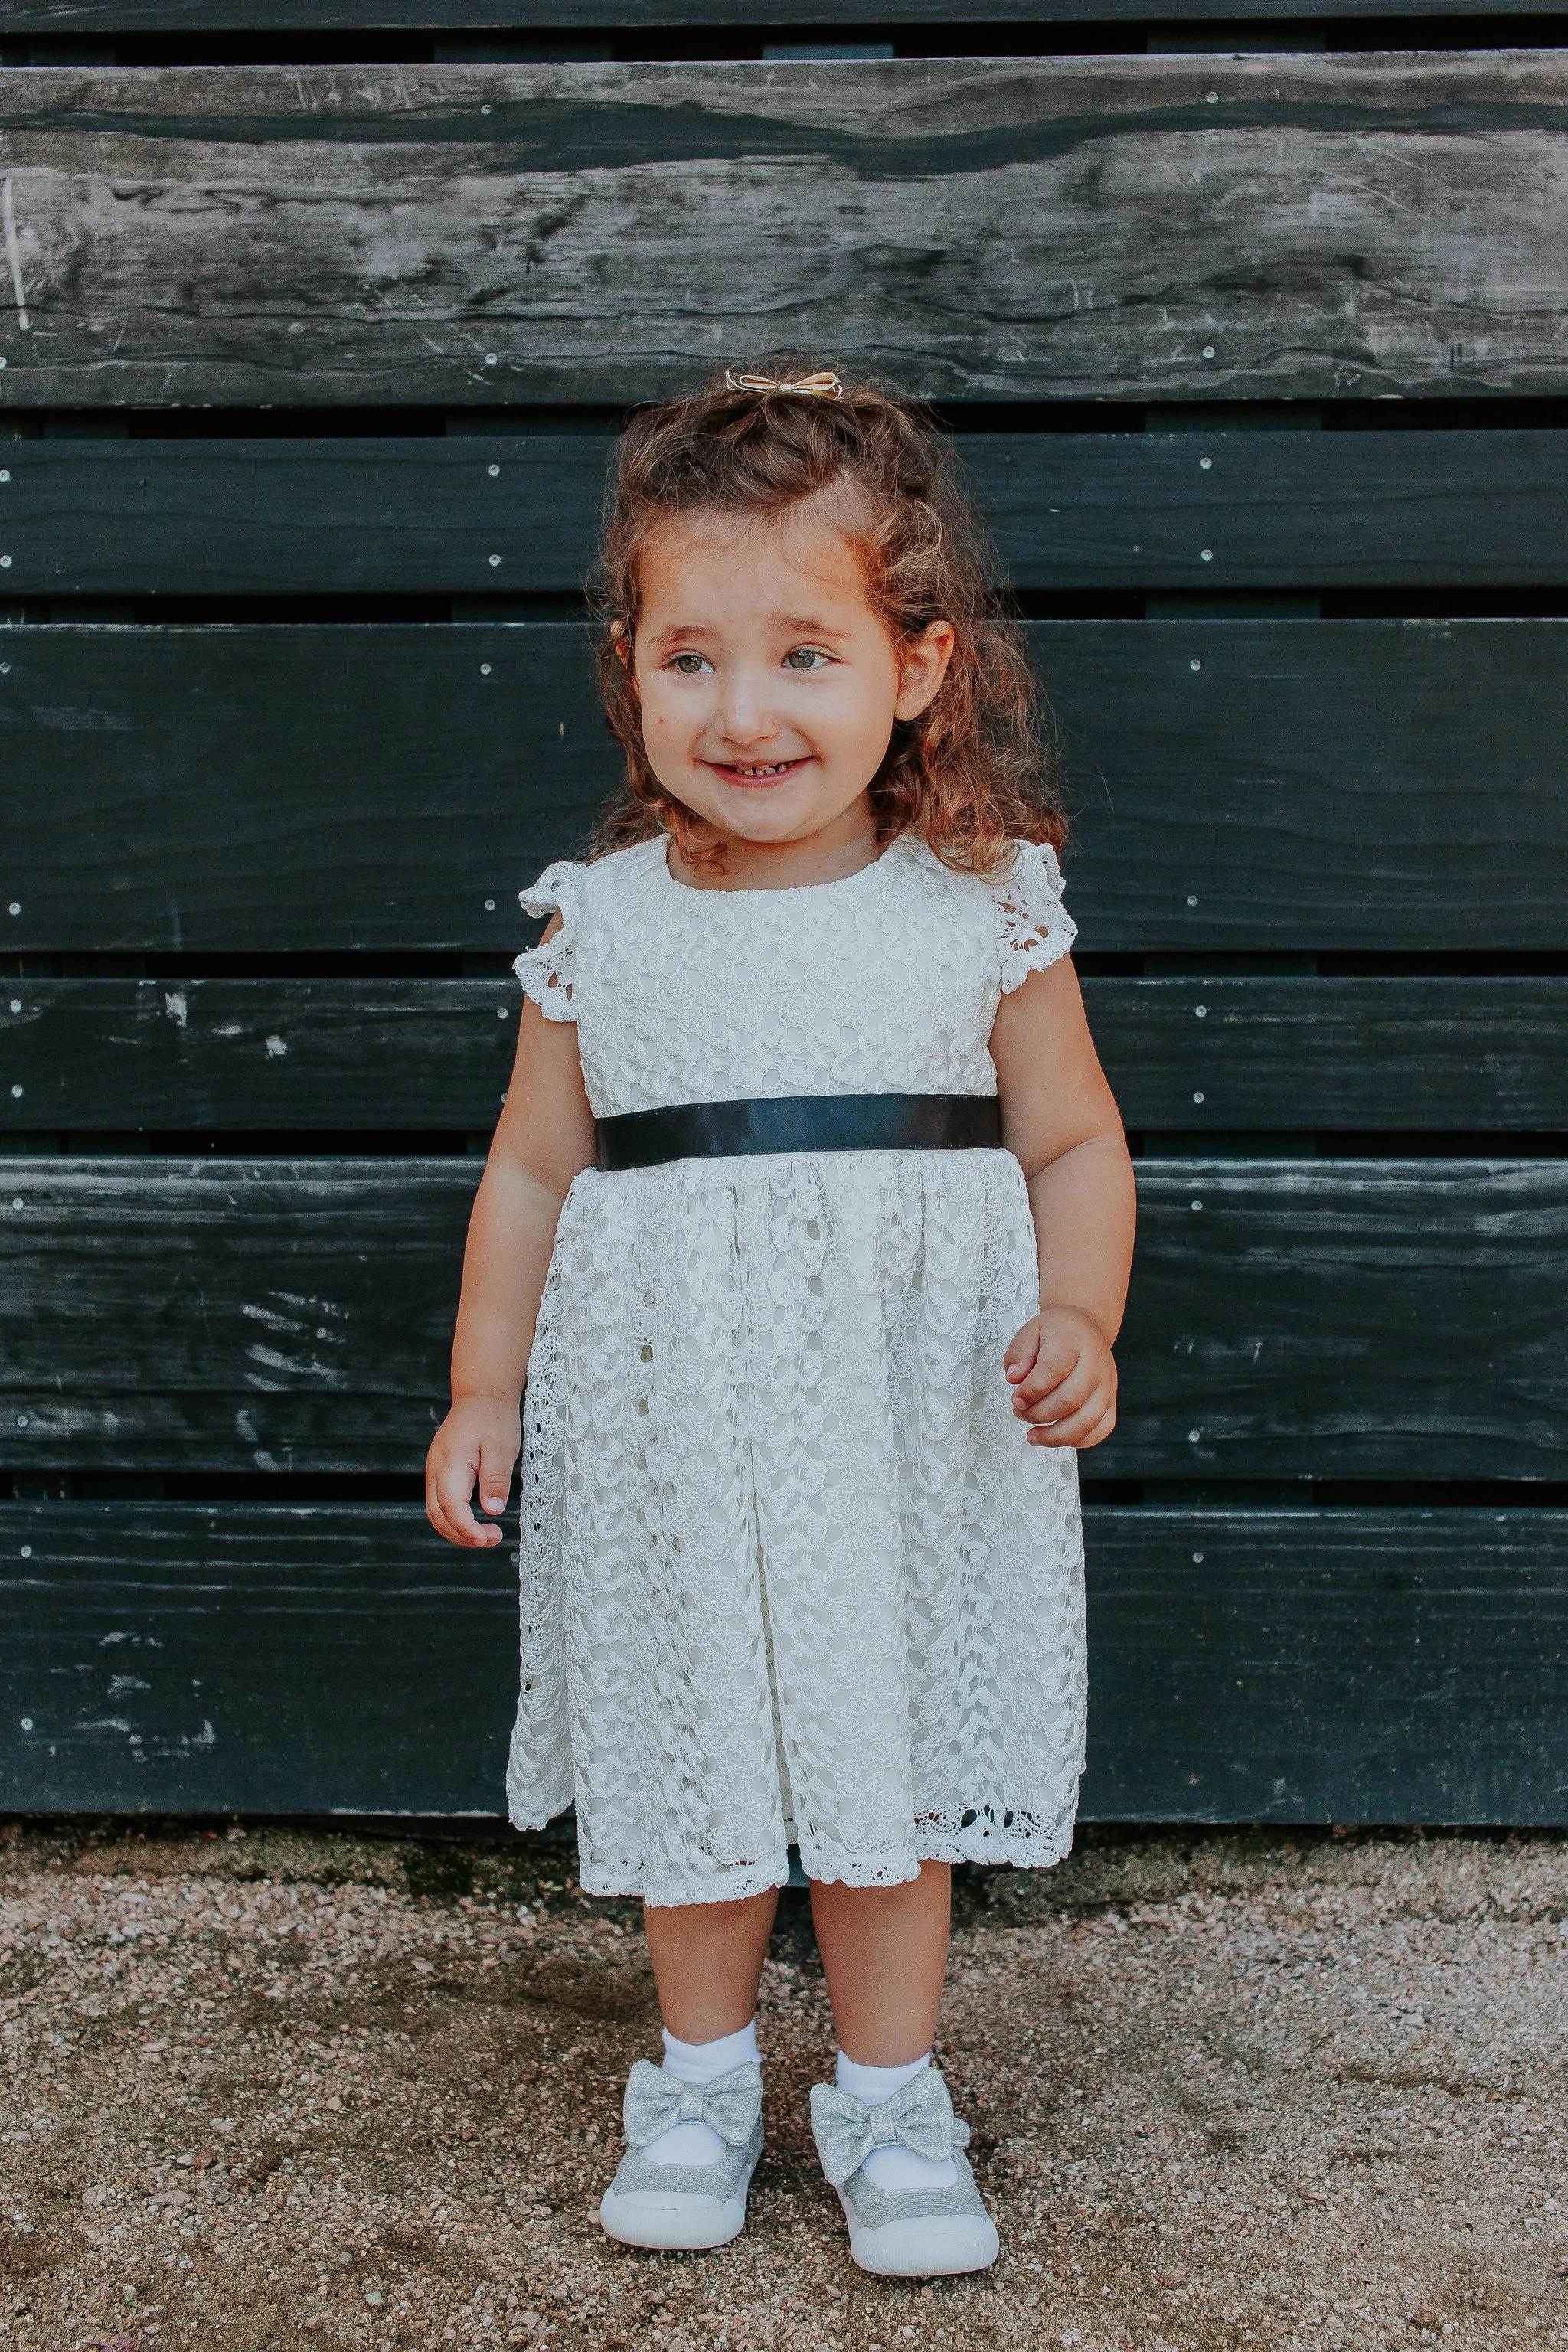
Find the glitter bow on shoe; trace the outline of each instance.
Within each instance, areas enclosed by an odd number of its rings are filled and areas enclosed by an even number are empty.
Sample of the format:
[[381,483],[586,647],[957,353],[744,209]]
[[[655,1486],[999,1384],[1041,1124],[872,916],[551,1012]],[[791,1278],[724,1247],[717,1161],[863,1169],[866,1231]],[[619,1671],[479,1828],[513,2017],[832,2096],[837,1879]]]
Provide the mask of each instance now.
[[755,2127],[762,2105],[762,2074],[755,2063],[745,2063],[702,2086],[683,2084],[651,2062],[640,2059],[632,2067],[624,2096],[625,2137],[633,2148],[643,2148],[681,2122],[700,2121],[707,2124],[731,2147],[742,2147]]
[[844,397],[844,388],[838,376],[830,370],[820,370],[798,380],[778,380],[759,373],[726,369],[725,389],[763,394],[782,394],[811,398],[838,399]]
[[931,2161],[942,2161],[969,2143],[969,2126],[954,2117],[945,2082],[937,2068],[928,2066],[898,2089],[887,2103],[873,2106],[851,2094],[823,2084],[813,2085],[810,2095],[812,2129],[826,2180],[837,2188],[859,2169],[875,2146],[898,2144]]

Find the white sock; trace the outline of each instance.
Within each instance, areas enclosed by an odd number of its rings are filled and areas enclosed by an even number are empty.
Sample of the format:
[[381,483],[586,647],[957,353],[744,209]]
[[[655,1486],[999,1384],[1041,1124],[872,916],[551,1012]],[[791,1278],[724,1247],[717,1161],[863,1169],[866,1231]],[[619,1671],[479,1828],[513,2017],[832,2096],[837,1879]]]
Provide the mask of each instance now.
[[[745,2063],[761,2063],[753,2018],[745,2029],[704,2043],[689,2043],[662,2030],[665,2052],[662,2069],[682,2084],[702,2087]],[[705,2122],[691,2121],[676,2124],[642,2150],[652,2162],[702,2168],[716,2161],[726,2147],[721,2136]]]
[[[952,2159],[929,2159],[901,2146],[886,2145],[874,2147],[866,2159],[865,2171],[872,2186],[887,2191],[942,2188],[953,2186],[959,2176]],[[838,2049],[836,2063],[836,2085],[874,2106],[887,2103],[895,2092],[930,2064],[930,2053],[903,2065],[880,2067],[860,2064]]]

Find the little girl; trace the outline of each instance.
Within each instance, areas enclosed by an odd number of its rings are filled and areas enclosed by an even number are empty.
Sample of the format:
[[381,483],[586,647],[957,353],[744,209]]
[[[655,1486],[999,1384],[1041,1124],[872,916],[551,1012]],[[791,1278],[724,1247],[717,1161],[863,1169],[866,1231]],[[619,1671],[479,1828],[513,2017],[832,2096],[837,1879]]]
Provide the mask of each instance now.
[[1055,849],[1065,830],[1042,776],[1025,658],[995,611],[943,442],[906,404],[822,373],[791,383],[750,374],[637,417],[624,437],[605,550],[604,690],[627,781],[594,863],[553,865],[521,899],[550,926],[516,966],[527,999],[513,1080],[471,1218],[447,1417],[429,1451],[429,1518],[456,1545],[495,1545],[510,1484],[524,1376],[521,1697],[508,1776],[511,1820],[536,1828],[575,1803],[584,1891],[641,1897],[664,2026],[664,2064],[637,2063],[625,2096],[627,2152],[602,2203],[606,2231],[638,2247],[712,2247],[739,2232],[763,2139],[755,1996],[790,1843],[799,1845],[839,2039],[835,2084],[811,2093],[815,2137],[862,2267],[908,2276],[984,2268],[998,2246],[931,2048],[946,1962],[952,1864],[1052,1865],[1070,1845],[1085,1725],[1082,1568],[1075,1454],[1110,1433],[1134,1213],[1131,1162],[1081,1009]]

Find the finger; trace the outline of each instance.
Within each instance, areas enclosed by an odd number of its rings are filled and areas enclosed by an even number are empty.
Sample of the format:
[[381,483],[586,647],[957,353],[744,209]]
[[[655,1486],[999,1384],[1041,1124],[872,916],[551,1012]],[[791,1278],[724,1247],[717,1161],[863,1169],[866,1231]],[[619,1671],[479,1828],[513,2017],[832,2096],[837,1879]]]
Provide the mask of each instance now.
[[447,1522],[440,1501],[436,1472],[427,1466],[426,1483],[426,1508],[427,1520],[435,1531],[450,1543],[458,1539]]
[[499,1513],[504,1510],[510,1495],[513,1465],[516,1459],[516,1448],[493,1440],[481,1441],[479,1458],[478,1490],[486,1512]]
[[473,1516],[471,1503],[474,1472],[472,1464],[465,1462],[447,1466],[437,1477],[438,1497],[445,1519],[452,1531],[452,1539],[468,1548],[486,1548],[501,1538],[501,1529],[482,1528]]
[[1078,1452],[1087,1451],[1103,1442],[1114,1430],[1116,1416],[1113,1409],[1107,1412],[1092,1428],[1079,1435],[1073,1435],[1066,1424],[1043,1430],[1031,1428],[1026,1433],[1026,1443],[1033,1445],[1061,1448],[1066,1447]]
[[1039,1328],[1037,1321],[1032,1321],[1021,1328],[1009,1343],[1005,1354],[1005,1377],[1010,1382],[1022,1380],[1035,1364],[1038,1351]]
[[1098,1391],[1103,1405],[1109,1395],[1103,1385],[1086,1375],[1077,1376],[1030,1407],[1019,1411],[1017,1417],[1027,1423],[1044,1425],[1059,1423],[1086,1407]]
[[443,1488],[452,1476],[450,1465],[433,1455],[427,1459],[426,1481],[426,1506],[427,1518],[436,1531],[450,1543],[461,1543],[464,1539],[453,1524],[446,1506]]
[[1084,1353],[1039,1363],[1027,1380],[1020,1383],[1014,1394],[1014,1410],[1026,1413],[1046,1402],[1071,1393],[1071,1402],[1076,1405],[1087,1396],[1097,1377],[1097,1367],[1093,1356]]
[[1043,1426],[1031,1427],[1026,1433],[1026,1442],[1079,1447],[1083,1444],[1089,1432],[1097,1428],[1104,1417],[1109,1401],[1104,1391],[1098,1391],[1077,1411]]
[[1085,1437],[1079,1441],[1078,1451],[1089,1450],[1103,1442],[1114,1430],[1116,1423],[1116,1412],[1113,1405],[1108,1410],[1095,1428]]
[[447,1519],[438,1503],[432,1499],[426,1502],[426,1516],[429,1523],[437,1533],[445,1540],[453,1545],[463,1545],[464,1539]]

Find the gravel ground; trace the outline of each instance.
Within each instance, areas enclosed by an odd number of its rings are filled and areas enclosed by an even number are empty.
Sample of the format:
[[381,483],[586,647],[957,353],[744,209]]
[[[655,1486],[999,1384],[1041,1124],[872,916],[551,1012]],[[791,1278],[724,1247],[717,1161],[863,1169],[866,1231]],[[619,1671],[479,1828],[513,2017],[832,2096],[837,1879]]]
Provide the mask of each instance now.
[[336,1831],[0,1826],[0,2007],[6,2065],[0,2102],[0,2348],[299,2352],[316,2347],[733,2347],[733,2352],[902,2352],[903,2347],[1177,2347],[1568,2345],[1568,2155],[1564,2155],[1568,1843],[1548,1837],[1100,1834],[1050,1875],[984,1874],[962,1886],[942,2053],[1004,2241],[993,2273],[922,2288],[858,2273],[810,2147],[805,2094],[832,2049],[828,2014],[804,1899],[786,1897],[763,1988],[770,2138],[743,2239],[715,2254],[654,2256],[613,2248],[592,2218],[613,2160],[625,2069],[657,2048],[657,2015],[635,1906],[583,1899],[565,1849],[521,1840],[414,1844]]

